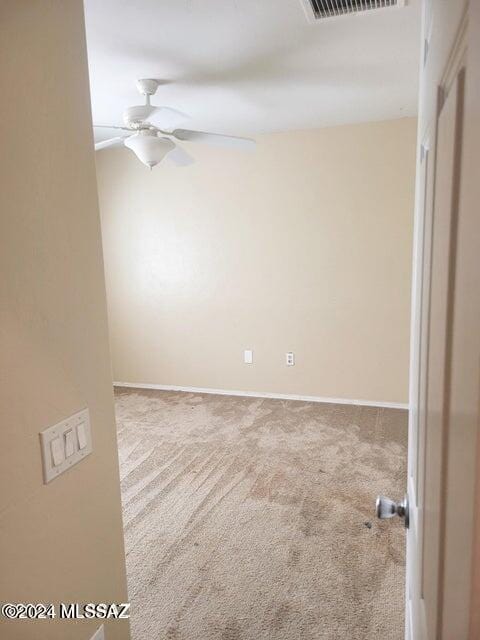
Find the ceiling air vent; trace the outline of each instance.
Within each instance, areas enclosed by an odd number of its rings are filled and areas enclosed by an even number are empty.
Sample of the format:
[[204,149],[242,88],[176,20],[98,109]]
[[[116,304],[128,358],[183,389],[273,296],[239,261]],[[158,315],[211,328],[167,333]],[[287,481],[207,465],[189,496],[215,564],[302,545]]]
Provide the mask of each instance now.
[[381,10],[393,7],[403,7],[405,4],[405,0],[301,0],[304,6],[309,20],[316,21],[321,19],[339,17],[339,16],[352,15],[377,10]]

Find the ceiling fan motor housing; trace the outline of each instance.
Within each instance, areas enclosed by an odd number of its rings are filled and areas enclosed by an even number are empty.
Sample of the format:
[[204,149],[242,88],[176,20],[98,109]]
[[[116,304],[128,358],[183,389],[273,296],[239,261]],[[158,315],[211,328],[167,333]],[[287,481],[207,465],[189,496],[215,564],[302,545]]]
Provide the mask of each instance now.
[[143,123],[149,116],[152,111],[152,107],[148,105],[138,105],[129,107],[124,111],[123,115],[123,119],[126,126],[130,126],[134,127],[139,125]]

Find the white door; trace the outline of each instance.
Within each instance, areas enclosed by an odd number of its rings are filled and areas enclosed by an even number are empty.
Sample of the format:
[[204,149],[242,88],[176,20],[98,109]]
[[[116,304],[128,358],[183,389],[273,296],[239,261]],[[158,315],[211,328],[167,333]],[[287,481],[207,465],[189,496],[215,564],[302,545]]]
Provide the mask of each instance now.
[[450,86],[441,107],[437,123],[435,172],[429,172],[429,152],[427,144],[423,149],[422,172],[425,208],[423,240],[424,266],[421,293],[419,297],[420,314],[418,366],[417,403],[412,413],[413,427],[410,432],[411,439],[408,490],[411,524],[408,535],[409,574],[408,579],[408,603],[412,637],[435,639],[440,637],[439,630],[441,611],[439,604],[442,586],[441,563],[441,550],[444,512],[443,507],[446,476],[446,448],[449,440],[448,397],[453,285],[452,275],[455,267],[455,249],[458,206],[457,197],[459,176],[455,166],[461,141],[461,109],[464,87],[462,70]]
[[[467,43],[472,32],[466,10],[437,81],[436,117],[420,129],[422,137],[419,147],[414,257],[414,281],[410,397],[408,495],[409,509],[409,525],[407,536],[406,637],[413,640],[464,640],[475,637],[472,625],[472,574],[474,541],[475,467],[475,439],[478,431],[479,401],[479,339],[464,340],[465,331],[478,315],[480,262],[480,252],[476,265],[468,255],[478,242],[471,234],[480,232],[480,209],[473,211],[472,194],[477,190],[467,158],[480,166],[480,149],[468,143],[466,133],[475,130],[470,125],[467,96],[470,78],[469,71],[474,66],[477,77],[480,60],[472,59]],[[447,4],[433,1],[433,9],[438,8],[440,22],[448,18]],[[425,82],[433,82],[434,72],[428,72]],[[478,13],[474,27],[479,33]],[[464,293],[471,290],[471,299]]]

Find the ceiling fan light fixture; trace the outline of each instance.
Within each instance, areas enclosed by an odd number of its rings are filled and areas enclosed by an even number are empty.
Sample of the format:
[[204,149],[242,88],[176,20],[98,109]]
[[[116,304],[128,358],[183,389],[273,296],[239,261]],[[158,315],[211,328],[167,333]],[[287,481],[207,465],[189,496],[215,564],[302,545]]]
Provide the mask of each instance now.
[[154,130],[144,129],[139,131],[125,140],[124,144],[135,153],[139,160],[151,169],[163,159],[167,153],[175,148],[175,144],[167,138],[163,137],[158,137]]

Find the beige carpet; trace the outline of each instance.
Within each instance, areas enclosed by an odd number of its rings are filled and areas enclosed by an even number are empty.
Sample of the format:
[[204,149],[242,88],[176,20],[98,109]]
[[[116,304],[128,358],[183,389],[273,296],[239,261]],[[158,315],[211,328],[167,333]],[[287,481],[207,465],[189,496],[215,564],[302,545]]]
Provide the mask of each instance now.
[[137,390],[117,390],[116,398],[129,587],[133,640],[372,640],[399,640],[403,638],[404,532],[401,521],[375,521],[373,508],[377,492],[400,498],[405,491],[407,416],[405,411],[290,401]]

